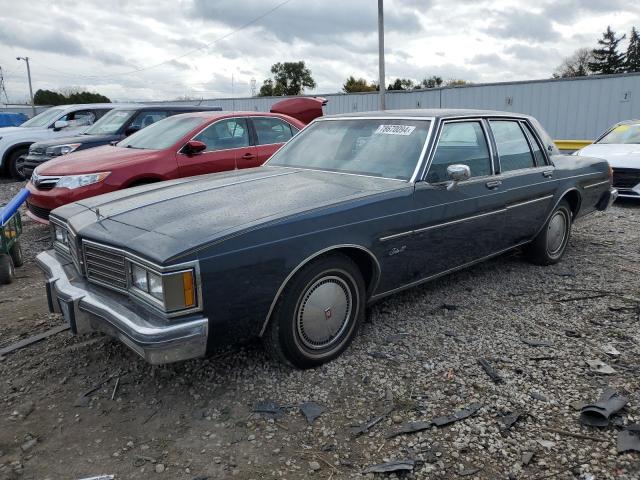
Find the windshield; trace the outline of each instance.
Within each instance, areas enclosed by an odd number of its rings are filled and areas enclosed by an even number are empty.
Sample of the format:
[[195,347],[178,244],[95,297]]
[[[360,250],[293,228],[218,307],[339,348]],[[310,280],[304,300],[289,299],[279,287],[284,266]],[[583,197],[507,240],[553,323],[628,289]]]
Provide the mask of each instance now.
[[113,110],[107,113],[90,128],[84,133],[90,135],[105,135],[114,134],[132,117],[136,110]]
[[173,145],[192,129],[205,122],[208,119],[200,117],[190,117],[174,116],[159,121],[133,134],[116,145],[123,147],[158,150],[167,148]]
[[423,120],[388,119],[351,119],[318,121],[305,129],[288,143],[269,160],[268,165],[297,167],[406,180],[410,179],[419,160],[428,133],[430,122]]
[[65,109],[57,108],[50,108],[39,114],[35,116],[21,125],[21,127],[47,127],[63,113]]
[[617,126],[599,140],[596,142],[599,144],[640,144],[640,123],[638,124],[626,124]]

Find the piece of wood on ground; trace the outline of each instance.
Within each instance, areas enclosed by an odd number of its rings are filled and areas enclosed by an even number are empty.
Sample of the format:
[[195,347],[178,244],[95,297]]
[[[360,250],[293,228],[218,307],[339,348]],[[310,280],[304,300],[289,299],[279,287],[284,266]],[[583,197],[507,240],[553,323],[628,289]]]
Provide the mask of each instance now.
[[21,349],[38,342],[43,340],[53,335],[57,334],[70,328],[70,325],[60,325],[44,332],[39,334],[37,334],[0,349],[0,356],[6,355],[15,351]]

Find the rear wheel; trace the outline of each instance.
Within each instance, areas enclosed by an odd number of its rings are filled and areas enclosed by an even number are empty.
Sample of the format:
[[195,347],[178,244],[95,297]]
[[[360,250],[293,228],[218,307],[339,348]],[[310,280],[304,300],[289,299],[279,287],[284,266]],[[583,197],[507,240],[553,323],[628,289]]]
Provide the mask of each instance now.
[[28,147],[22,147],[16,149],[9,154],[7,158],[7,171],[11,177],[17,180],[25,180],[25,177],[22,173],[19,168],[19,158],[28,153]]
[[0,284],[10,284],[15,276],[15,271],[12,259],[11,259],[10,255],[4,254],[0,254]]
[[22,251],[21,244],[18,239],[9,250],[9,254],[13,262],[15,268],[21,267],[24,263],[23,253]]
[[526,247],[526,253],[529,260],[533,263],[540,265],[549,265],[554,264],[560,261],[566,249],[570,237],[572,224],[572,211],[569,204],[566,200],[562,200],[555,209],[547,222],[536,238]]
[[332,254],[314,261],[299,271],[290,281],[283,292],[273,313],[265,338],[267,349],[278,359],[299,368],[311,368],[327,362],[339,356],[349,345],[355,336],[364,316],[365,288],[362,276],[356,264],[349,258],[340,254]]

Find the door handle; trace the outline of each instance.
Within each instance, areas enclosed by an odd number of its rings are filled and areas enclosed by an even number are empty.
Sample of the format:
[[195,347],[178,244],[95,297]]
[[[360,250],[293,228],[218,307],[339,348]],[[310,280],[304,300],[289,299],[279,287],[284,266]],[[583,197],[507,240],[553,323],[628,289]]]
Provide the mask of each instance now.
[[486,187],[490,189],[494,189],[498,187],[502,184],[502,181],[498,180],[493,180],[495,181],[489,181],[485,183]]
[[553,170],[546,170],[542,172],[542,174],[545,178],[549,178],[553,177]]
[[242,159],[249,160],[256,158],[256,155],[255,155],[251,153],[247,153],[241,156]]

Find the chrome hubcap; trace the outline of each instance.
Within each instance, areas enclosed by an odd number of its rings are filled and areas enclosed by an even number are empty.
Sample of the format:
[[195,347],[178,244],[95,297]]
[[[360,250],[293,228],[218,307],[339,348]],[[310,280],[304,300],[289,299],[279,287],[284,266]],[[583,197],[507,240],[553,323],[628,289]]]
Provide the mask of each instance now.
[[565,213],[562,211],[557,211],[549,221],[547,239],[547,247],[549,254],[553,255],[559,252],[562,248],[564,242],[567,229],[567,219]]
[[348,325],[353,305],[351,290],[345,280],[336,276],[328,276],[315,281],[305,292],[299,305],[297,313],[297,328],[300,339],[307,348],[314,349],[321,349],[326,348],[339,339]]

